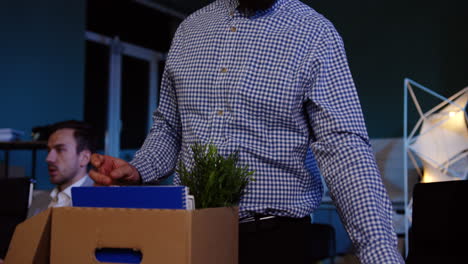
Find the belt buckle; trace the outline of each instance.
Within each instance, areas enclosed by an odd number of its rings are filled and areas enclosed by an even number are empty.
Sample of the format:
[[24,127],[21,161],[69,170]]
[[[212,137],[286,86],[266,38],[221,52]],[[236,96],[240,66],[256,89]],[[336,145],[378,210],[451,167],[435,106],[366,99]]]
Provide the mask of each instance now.
[[239,223],[245,223],[261,221],[271,219],[277,217],[275,216],[270,216],[272,215],[268,216],[258,217],[256,216],[248,217],[240,220]]

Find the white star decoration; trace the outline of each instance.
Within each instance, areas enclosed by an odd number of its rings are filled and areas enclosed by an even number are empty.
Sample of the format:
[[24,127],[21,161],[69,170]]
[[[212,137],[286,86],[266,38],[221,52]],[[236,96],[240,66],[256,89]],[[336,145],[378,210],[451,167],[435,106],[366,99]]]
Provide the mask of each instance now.
[[[445,98],[431,91],[424,87],[421,87],[411,82],[407,82],[407,88],[413,100],[413,102],[420,116],[419,120],[406,140],[408,149],[408,154],[415,167],[418,168],[418,159],[422,163],[423,171],[419,171],[421,178],[423,182],[445,181],[463,179],[467,179],[468,175],[468,128],[465,108],[468,101],[468,86],[449,98]],[[418,88],[442,100],[443,102],[423,114],[420,104],[414,93],[414,88]]]

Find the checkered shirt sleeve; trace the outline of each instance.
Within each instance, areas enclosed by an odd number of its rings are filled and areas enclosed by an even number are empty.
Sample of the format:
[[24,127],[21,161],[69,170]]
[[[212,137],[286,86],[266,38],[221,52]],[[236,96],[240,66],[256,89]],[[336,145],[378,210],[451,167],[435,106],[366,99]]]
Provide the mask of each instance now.
[[373,155],[367,134],[357,94],[348,66],[342,41],[336,30],[330,27],[324,32],[323,39],[306,64],[310,71],[310,79],[314,80],[308,89],[306,108],[309,116],[314,138],[311,147],[321,172],[330,190],[331,195],[336,205],[347,230],[355,245],[362,263],[400,263],[404,261],[396,250],[396,238],[392,223],[392,206],[389,200]]

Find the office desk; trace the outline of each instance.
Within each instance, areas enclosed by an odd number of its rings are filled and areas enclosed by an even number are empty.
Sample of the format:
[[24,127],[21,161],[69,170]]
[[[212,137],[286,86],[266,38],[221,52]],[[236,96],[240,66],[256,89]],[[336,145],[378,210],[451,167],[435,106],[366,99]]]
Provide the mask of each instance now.
[[5,152],[5,161],[4,174],[6,178],[8,178],[9,168],[9,152],[13,150],[31,150],[32,152],[32,161],[31,178],[35,180],[36,160],[36,151],[39,149],[46,149],[47,147],[47,142],[43,141],[16,141],[12,142],[0,142],[0,150],[6,151]]

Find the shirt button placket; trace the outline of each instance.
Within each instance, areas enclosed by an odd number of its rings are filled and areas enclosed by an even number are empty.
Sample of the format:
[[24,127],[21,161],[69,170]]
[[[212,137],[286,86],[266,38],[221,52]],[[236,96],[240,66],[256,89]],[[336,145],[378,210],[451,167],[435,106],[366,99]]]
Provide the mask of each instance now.
[[[211,139],[215,141],[220,141],[224,140],[224,122],[228,114],[225,110],[226,92],[224,90],[220,92],[219,105],[217,105],[214,113],[214,117],[213,128],[211,134]],[[229,69],[228,68],[233,58],[227,55],[231,53],[227,51],[221,61],[219,72],[220,83],[223,84],[228,76]],[[231,35],[235,33],[239,30],[235,25],[234,19],[235,14],[234,11],[229,14],[230,15],[229,22],[226,29],[228,35],[227,38],[227,43],[232,44],[230,39],[235,36]],[[224,47],[228,50],[233,47],[229,45]]]

